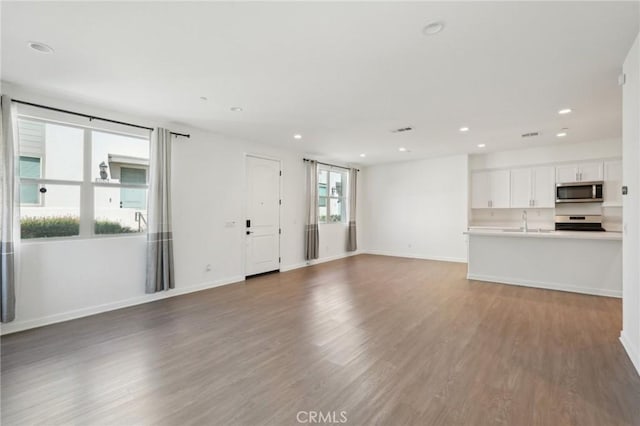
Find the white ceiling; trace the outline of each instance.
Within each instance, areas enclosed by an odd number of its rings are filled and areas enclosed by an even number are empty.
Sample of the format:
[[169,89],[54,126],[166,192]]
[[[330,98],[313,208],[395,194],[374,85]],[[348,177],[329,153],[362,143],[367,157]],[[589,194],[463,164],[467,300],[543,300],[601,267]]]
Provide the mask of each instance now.
[[[563,126],[570,129],[562,143],[612,138],[621,136],[621,90],[616,81],[625,56],[639,30],[638,2],[575,2],[355,3],[215,3],[149,2],[138,3],[42,2],[2,2],[2,80],[69,96],[107,108],[162,117],[220,133],[351,162],[367,164],[454,153],[481,151],[475,145],[485,142],[487,151],[560,142],[555,135]],[[444,19],[446,30],[428,38],[420,31],[429,21]],[[46,43],[55,48],[55,55],[42,55],[26,47],[30,39]],[[524,141],[520,134],[540,130],[543,136]],[[389,130],[412,125],[414,131],[395,135]],[[569,106],[576,112],[560,117],[556,110]],[[464,135],[457,130],[464,124],[472,129]],[[243,106],[244,112],[230,112],[232,106]],[[303,140],[293,140],[293,133],[302,133]],[[412,152],[398,153],[400,145]]]

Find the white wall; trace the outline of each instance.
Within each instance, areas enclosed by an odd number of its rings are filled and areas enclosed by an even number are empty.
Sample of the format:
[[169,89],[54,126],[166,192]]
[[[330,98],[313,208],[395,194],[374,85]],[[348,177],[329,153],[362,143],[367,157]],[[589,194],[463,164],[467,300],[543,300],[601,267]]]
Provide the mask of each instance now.
[[640,160],[640,35],[635,41],[624,63],[623,71],[626,76],[626,82],[623,88],[623,184],[628,186],[628,195],[623,197],[623,328],[621,334],[621,339],[630,357],[640,373],[640,194],[640,174],[639,170]]
[[446,157],[381,165],[368,167],[364,188],[366,195],[362,205],[365,211],[365,226],[367,233],[364,242],[366,251],[381,254],[466,262],[467,254],[466,243],[463,234],[467,227],[468,183],[468,158],[465,154]]
[[[264,155],[281,159],[283,172],[281,221],[282,233],[281,244],[282,270],[304,266],[303,245],[305,184],[303,154],[230,138],[148,118],[135,117],[51,97],[4,83],[2,92],[19,99],[150,126],[163,125],[173,130],[192,134],[190,139],[178,139],[173,146],[173,198],[176,290],[153,295],[144,294],[145,236],[108,237],[80,240],[36,241],[22,242],[20,280],[17,290],[16,321],[2,325],[2,332],[6,333],[76,317],[241,280],[244,276],[244,153]],[[320,226],[320,261],[345,256],[346,226],[332,224]],[[230,228],[225,226],[227,222],[235,222],[237,226]],[[205,271],[209,263],[212,271]],[[360,224],[360,236],[364,232]]]
[[495,152],[484,154],[471,155],[469,159],[470,170],[498,168],[506,168],[533,165],[591,160],[595,159],[618,158],[622,157],[622,141],[618,139],[573,143],[568,143]]

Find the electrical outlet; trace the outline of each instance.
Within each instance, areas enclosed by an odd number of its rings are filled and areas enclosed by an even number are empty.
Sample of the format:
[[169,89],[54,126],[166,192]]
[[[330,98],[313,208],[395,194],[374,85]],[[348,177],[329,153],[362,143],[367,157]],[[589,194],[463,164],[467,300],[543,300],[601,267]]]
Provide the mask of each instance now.
[[211,264],[207,264],[205,268],[206,273],[207,272],[209,272],[213,269],[212,268]]

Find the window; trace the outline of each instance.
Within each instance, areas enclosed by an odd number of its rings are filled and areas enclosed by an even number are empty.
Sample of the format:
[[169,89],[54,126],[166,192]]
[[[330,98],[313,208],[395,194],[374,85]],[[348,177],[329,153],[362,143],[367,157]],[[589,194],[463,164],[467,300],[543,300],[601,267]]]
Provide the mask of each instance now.
[[347,218],[347,211],[346,213],[347,203],[346,191],[347,183],[347,172],[340,169],[330,168],[320,168],[318,178],[318,200],[319,210],[318,214],[320,223],[341,223],[346,222]]
[[[37,179],[41,178],[41,159],[37,157],[20,156],[19,161],[19,177],[22,178]],[[24,182],[20,188],[20,199],[22,204],[27,205],[40,205],[40,196],[37,183]]]
[[92,131],[92,177],[95,183],[94,193],[95,223],[95,234],[132,233],[145,231],[147,226],[147,205],[149,153],[149,140],[97,131]]
[[19,166],[21,209],[21,235],[23,239],[78,236],[89,237],[94,235],[142,232],[146,230],[147,202],[147,174],[149,159],[149,139],[107,132],[72,124],[64,124],[34,117],[18,116],[18,134],[20,145],[20,159]]

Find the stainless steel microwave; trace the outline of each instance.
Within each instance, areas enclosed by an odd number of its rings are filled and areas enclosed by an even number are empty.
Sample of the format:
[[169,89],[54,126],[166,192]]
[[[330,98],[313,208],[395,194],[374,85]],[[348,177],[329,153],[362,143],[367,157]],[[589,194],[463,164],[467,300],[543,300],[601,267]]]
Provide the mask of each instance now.
[[586,182],[564,183],[556,185],[556,203],[572,203],[595,202],[603,202],[603,181],[597,181],[595,182]]

